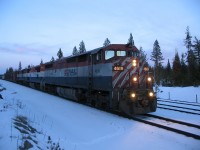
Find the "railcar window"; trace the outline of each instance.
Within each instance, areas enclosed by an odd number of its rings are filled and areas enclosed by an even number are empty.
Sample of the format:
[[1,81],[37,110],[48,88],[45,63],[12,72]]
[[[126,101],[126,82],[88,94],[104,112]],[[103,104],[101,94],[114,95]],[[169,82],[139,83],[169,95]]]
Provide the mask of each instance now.
[[117,56],[126,56],[126,51],[117,51]]
[[105,60],[107,60],[113,57],[115,56],[113,55],[115,55],[113,50],[106,50],[105,53]]

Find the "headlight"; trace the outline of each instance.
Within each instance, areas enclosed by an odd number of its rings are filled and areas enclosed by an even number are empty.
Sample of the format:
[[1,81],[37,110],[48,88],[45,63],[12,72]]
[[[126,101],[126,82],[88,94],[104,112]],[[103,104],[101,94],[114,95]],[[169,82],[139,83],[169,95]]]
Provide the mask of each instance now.
[[150,78],[149,76],[147,79],[148,82],[151,82],[152,80],[151,76]]
[[137,60],[135,58],[132,62],[132,65],[135,67],[137,64]]
[[149,92],[149,96],[152,97],[154,96],[154,93],[153,92]]
[[144,67],[144,71],[149,71],[149,68],[148,67]]
[[137,81],[137,77],[133,77],[133,81],[136,82]]
[[132,98],[135,98],[136,96],[135,92],[134,94],[133,92],[131,95]]

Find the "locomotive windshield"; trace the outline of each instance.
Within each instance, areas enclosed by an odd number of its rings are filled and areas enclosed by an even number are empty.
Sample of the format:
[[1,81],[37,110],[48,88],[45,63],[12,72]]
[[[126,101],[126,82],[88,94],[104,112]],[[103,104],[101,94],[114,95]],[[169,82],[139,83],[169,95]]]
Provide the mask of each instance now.
[[117,56],[126,56],[126,51],[122,51],[121,50],[117,51]]
[[[107,60],[111,58],[115,57],[115,51],[113,50],[106,50],[105,53],[105,60]],[[126,56],[126,51],[122,50],[118,50],[117,52],[116,50],[116,56]]]
[[105,53],[105,60],[107,60],[114,57],[115,55],[113,50],[106,50]]
[[134,58],[138,57],[139,53],[138,55],[138,52],[134,51],[128,51],[128,56],[131,57],[136,57]]

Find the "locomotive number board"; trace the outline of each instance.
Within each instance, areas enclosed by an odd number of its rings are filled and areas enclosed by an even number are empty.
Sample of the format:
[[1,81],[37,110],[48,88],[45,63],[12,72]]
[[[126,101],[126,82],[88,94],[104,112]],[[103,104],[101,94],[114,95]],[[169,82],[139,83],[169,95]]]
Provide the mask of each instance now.
[[123,71],[124,69],[124,67],[122,66],[113,66],[113,71]]

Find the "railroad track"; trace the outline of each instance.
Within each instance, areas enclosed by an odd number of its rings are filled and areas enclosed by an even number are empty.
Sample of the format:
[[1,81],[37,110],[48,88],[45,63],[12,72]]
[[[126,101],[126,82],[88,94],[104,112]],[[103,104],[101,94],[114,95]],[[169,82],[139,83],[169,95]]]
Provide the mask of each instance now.
[[[138,116],[131,118],[136,121],[137,121],[150,125],[157,127],[174,132],[179,134],[184,135],[188,137],[192,137],[192,138],[200,140],[200,126],[198,125],[193,124],[180,121],[167,118],[159,116],[148,114],[144,115]],[[198,131],[198,135],[197,133]],[[181,129],[183,130],[180,130]]]
[[158,103],[158,105],[167,106],[171,107],[184,109],[189,110],[200,112],[200,109],[189,108],[187,107],[177,106],[165,104],[162,104]]
[[157,108],[169,110],[180,112],[185,113],[197,115],[200,115],[200,113],[187,111],[176,109],[167,107],[163,107],[158,105]]
[[193,106],[200,107],[200,103],[196,103],[183,101],[173,100],[161,99],[156,100],[159,102],[163,102],[175,104],[179,104]]
[[[171,106],[170,107],[166,107],[164,105],[163,106],[162,105],[160,106],[160,104],[158,104],[157,108],[160,108],[160,109],[167,109],[168,110],[178,111],[178,112],[187,113],[187,114],[200,115],[200,113],[197,112],[187,111],[186,110],[176,109]],[[164,107],[163,107],[164,106]]]
[[170,110],[174,111],[178,111],[179,112],[191,114],[200,115],[200,105],[196,104],[184,103],[180,102],[176,103],[178,102],[171,102],[164,100],[166,101],[160,100],[158,100],[158,104],[157,108]]

